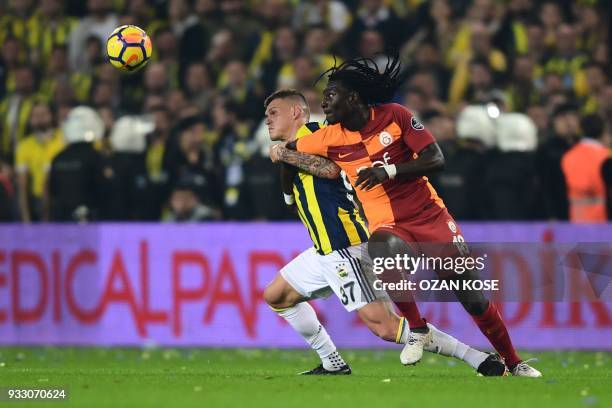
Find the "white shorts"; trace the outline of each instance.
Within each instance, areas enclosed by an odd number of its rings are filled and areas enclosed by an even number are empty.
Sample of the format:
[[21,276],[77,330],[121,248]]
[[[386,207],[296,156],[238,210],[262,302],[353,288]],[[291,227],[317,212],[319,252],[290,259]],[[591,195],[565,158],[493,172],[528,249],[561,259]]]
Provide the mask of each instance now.
[[337,296],[347,311],[357,310],[375,300],[381,299],[384,295],[374,290],[368,279],[371,269],[371,262],[367,252],[367,242],[346,248],[334,251],[326,255],[321,255],[312,247],[306,250],[281,269],[280,273],[287,282],[299,293],[308,299],[323,298],[329,297],[333,291]]

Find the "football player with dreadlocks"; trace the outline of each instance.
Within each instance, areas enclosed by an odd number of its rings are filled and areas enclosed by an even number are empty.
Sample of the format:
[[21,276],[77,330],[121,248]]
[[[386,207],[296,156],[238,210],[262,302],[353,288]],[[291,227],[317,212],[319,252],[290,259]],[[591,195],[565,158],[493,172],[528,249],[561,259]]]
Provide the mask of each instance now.
[[[371,232],[368,247],[371,258],[394,257],[398,254],[418,255],[415,251],[426,252],[420,243],[442,243],[442,250],[429,256],[457,256],[465,254],[466,246],[460,229],[427,179],[426,175],[442,170],[444,166],[444,157],[433,136],[404,106],[390,102],[405,78],[398,56],[391,57],[382,71],[372,59],[361,58],[349,60],[327,71],[328,83],[323,92],[322,108],[330,125],[279,148],[322,156],[330,159],[342,169],[356,190]],[[455,294],[482,332],[505,361],[511,372],[516,376],[540,377],[541,373],[522,360],[516,352],[504,323],[495,305],[487,299],[482,291],[470,290],[456,290]],[[423,346],[431,342],[431,333],[413,302],[396,302],[400,310],[408,319],[411,331],[418,340],[418,347],[405,349],[400,358],[404,364],[413,364],[421,358]],[[458,275],[454,279],[475,279],[474,270]]]
[[[409,329],[405,318],[397,316],[392,310],[383,291],[374,291],[368,283],[371,261],[367,254],[368,233],[363,221],[353,202],[352,187],[340,177],[340,168],[329,160],[319,156],[291,151],[286,151],[296,159],[291,167],[283,162],[282,177],[286,183],[285,196],[288,205],[295,204],[295,209],[314,243],[281,269],[263,292],[264,299],[270,307],[304,338],[321,359],[319,366],[301,374],[310,375],[342,375],[351,373],[350,367],[344,360],[307,300],[328,296],[331,292],[335,293],[347,311],[354,311],[373,333],[385,340],[403,344],[405,349],[413,348],[413,334]],[[296,90],[281,89],[269,96],[264,103],[267,124],[271,140],[289,142],[317,131],[321,127],[319,123],[310,121],[310,109],[303,94]],[[481,352],[471,347],[427,323],[434,339],[423,349],[463,360],[484,376],[506,376],[506,367],[499,356]],[[271,147],[271,159],[276,149]]]

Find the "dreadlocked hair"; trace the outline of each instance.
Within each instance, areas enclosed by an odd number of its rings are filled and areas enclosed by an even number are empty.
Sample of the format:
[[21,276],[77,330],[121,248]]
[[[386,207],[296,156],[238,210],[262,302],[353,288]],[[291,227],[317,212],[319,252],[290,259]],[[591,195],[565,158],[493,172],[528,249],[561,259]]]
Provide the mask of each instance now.
[[372,58],[357,58],[348,60],[337,66],[335,62],[333,67],[321,74],[320,79],[327,74],[329,81],[336,81],[340,82],[350,89],[358,93],[363,102],[369,106],[389,102],[393,97],[406,78],[406,73],[402,72],[400,59],[397,53],[388,58],[387,63],[383,70],[380,70],[378,65]]

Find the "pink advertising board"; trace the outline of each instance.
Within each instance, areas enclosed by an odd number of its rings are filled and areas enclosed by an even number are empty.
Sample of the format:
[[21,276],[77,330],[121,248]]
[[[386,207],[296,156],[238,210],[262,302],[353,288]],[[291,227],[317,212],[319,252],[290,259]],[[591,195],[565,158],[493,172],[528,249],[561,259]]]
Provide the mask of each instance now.
[[[155,224],[45,225],[0,225],[0,344],[40,345],[141,345],[233,347],[304,347],[304,341],[267,307],[262,298],[263,288],[279,269],[310,244],[307,233],[298,223],[212,223],[185,225]],[[585,296],[585,300],[561,301],[507,302],[500,305],[516,346],[524,348],[612,349],[612,300]],[[564,224],[462,223],[464,234],[471,242],[612,242],[612,225],[576,226]],[[338,300],[333,298],[313,303],[338,347],[398,347],[376,338],[353,314],[347,314]],[[488,342],[457,303],[424,303],[419,306],[427,318],[442,329],[475,346],[488,347]],[[612,270],[612,257],[604,257],[599,266],[603,277]]]

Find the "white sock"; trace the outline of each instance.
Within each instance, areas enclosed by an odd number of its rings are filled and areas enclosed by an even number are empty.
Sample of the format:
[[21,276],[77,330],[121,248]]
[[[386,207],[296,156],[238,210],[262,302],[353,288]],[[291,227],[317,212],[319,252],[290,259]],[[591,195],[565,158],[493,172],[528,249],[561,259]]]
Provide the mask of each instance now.
[[333,342],[325,329],[319,321],[315,311],[307,302],[303,302],[291,307],[276,312],[287,321],[308,343],[311,347],[320,357],[324,368],[328,370],[333,371],[340,369],[345,363],[341,356],[337,353],[336,348]]
[[477,369],[480,364],[488,357],[488,354],[472,348],[448,334],[441,331],[434,326],[428,323],[428,327],[432,331],[433,339],[432,343],[424,347],[425,350],[443,355],[457,358],[464,361],[474,368]]
[[401,344],[406,344],[407,341],[409,336],[410,332],[409,324],[407,319],[403,317],[401,317],[396,338],[396,343]]

